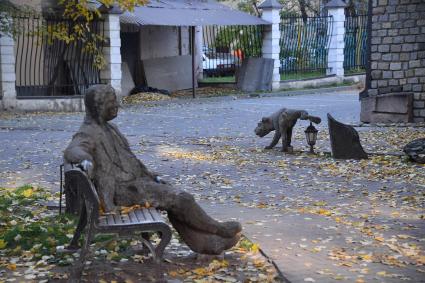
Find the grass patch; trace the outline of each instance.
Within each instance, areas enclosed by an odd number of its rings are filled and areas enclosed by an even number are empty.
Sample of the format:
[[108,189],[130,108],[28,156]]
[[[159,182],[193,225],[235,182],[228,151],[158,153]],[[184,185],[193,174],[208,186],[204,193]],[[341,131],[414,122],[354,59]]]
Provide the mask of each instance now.
[[236,81],[235,76],[226,76],[224,77],[208,77],[204,78],[201,80],[198,81],[201,83],[235,83]]
[[312,71],[310,72],[291,73],[286,73],[280,74],[280,77],[281,81],[296,80],[308,79],[313,78],[322,77],[326,75],[327,74],[323,71]]

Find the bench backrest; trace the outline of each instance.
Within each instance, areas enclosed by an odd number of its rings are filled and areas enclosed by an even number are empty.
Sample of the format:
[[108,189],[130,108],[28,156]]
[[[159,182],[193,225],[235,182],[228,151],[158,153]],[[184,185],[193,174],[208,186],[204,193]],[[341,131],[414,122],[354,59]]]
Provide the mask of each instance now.
[[85,207],[88,213],[94,213],[93,217],[96,220],[99,214],[100,200],[97,192],[93,183],[90,179],[85,171],[75,165],[69,164],[65,164],[64,168],[65,170],[65,182],[70,186],[69,190],[71,190],[76,195],[81,196],[81,200],[85,202]]

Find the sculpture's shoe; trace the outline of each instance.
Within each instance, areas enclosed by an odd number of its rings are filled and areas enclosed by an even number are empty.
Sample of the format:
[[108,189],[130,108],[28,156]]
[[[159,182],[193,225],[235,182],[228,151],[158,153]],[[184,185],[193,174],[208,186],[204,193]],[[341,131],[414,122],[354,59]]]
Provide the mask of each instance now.
[[238,233],[242,231],[242,227],[240,223],[236,221],[226,221],[228,222],[224,222],[220,223],[220,227],[217,232],[218,235],[227,238],[231,238],[235,236]]
[[215,235],[209,234],[211,235],[201,233],[197,235],[199,237],[198,240],[204,240],[202,246],[192,249],[199,253],[213,255],[218,255],[222,253],[226,250],[230,249],[236,245],[240,239],[242,233],[238,233],[230,238],[226,238]]

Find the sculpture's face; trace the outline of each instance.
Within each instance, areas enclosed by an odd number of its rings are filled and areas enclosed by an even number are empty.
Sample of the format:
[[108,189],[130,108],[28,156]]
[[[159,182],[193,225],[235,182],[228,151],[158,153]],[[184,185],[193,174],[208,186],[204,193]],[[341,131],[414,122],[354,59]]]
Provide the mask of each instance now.
[[255,129],[255,134],[260,137],[264,137],[265,136],[273,130],[274,130],[273,126],[272,119],[268,117],[263,117],[261,121],[258,123],[256,128]]
[[103,121],[109,121],[113,119],[117,116],[118,112],[118,107],[119,107],[116,96],[114,92],[107,92],[104,98],[104,101],[101,107],[100,116],[101,116]]

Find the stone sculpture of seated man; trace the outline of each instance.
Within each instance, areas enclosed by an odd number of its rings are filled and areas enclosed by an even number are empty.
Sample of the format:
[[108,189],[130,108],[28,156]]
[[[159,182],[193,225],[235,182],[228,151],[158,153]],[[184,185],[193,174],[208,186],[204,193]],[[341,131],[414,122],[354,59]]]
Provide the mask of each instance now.
[[220,222],[213,219],[197,204],[192,195],[163,182],[154,174],[132,153],[128,142],[115,125],[109,122],[117,116],[118,110],[118,102],[113,88],[106,85],[99,85],[89,88],[85,96],[86,115],[83,124],[73,137],[71,142],[64,152],[64,160],[69,163],[84,163],[94,183],[106,212],[112,212],[117,210],[119,206],[129,206],[148,203],[152,206],[168,212],[169,220],[185,242],[193,251],[205,254],[219,254],[235,245],[240,238],[241,226],[239,222],[234,221]]

